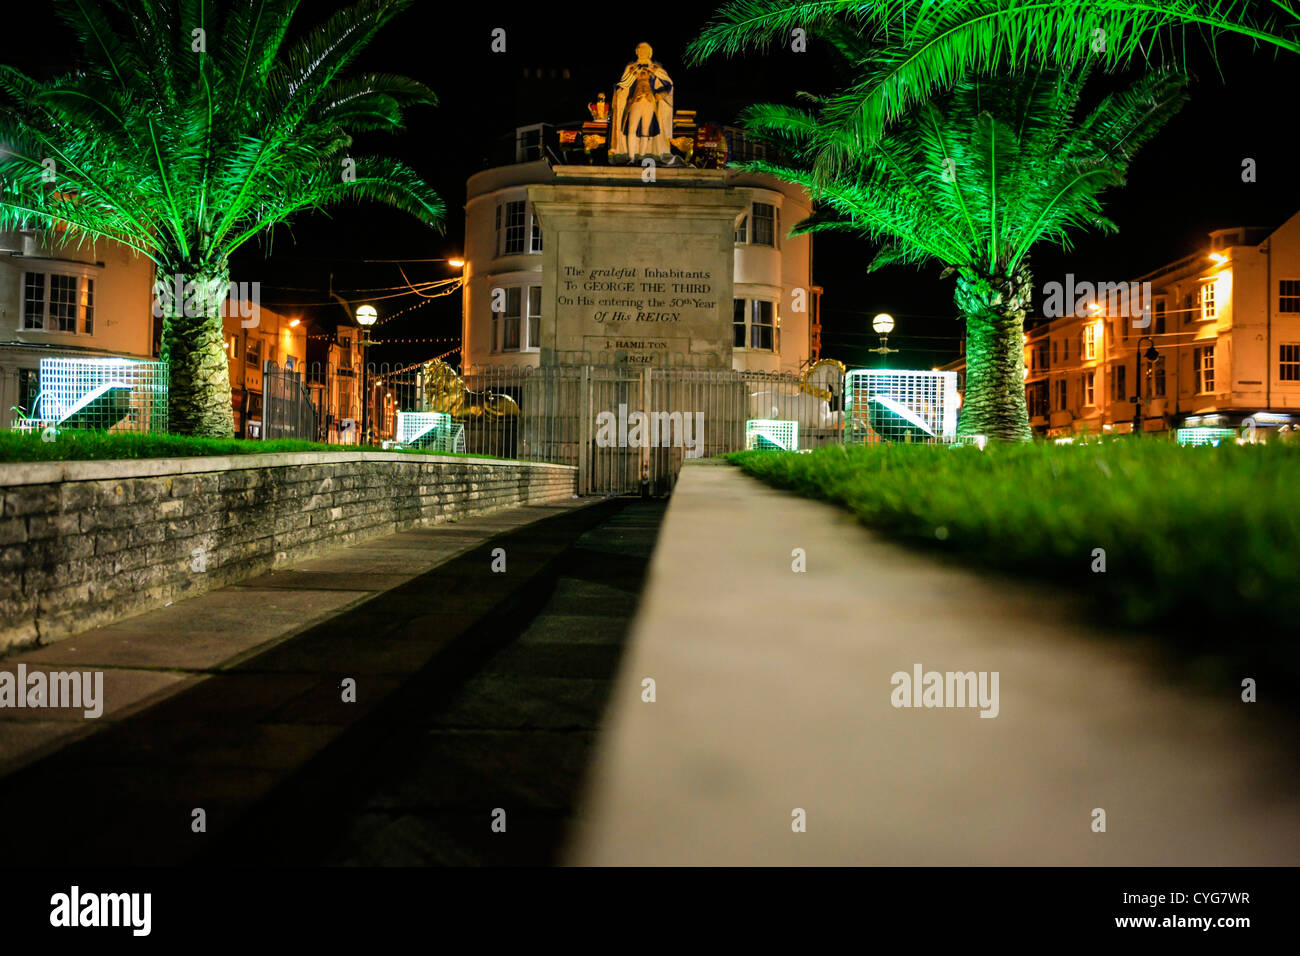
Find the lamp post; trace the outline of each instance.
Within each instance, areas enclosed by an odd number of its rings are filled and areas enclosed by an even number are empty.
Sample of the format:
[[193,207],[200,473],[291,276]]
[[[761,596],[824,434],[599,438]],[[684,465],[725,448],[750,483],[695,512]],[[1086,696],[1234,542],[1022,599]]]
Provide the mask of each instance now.
[[[1143,407],[1142,392],[1143,379],[1141,365],[1142,358],[1146,357],[1152,369],[1159,357],[1159,353],[1154,344],[1154,339],[1150,336],[1144,336],[1137,342],[1137,372],[1136,393],[1132,399],[1135,408],[1133,422],[1133,435],[1140,435],[1142,431],[1143,416],[1142,411]],[[1151,342],[1146,352],[1142,352],[1142,342]]]
[[362,305],[356,309],[356,319],[361,328],[359,342],[361,349],[361,378],[363,397],[361,442],[367,444],[370,440],[369,388],[367,378],[366,350],[370,342],[368,336],[369,329],[377,322],[377,311],[372,305]]
[[886,367],[887,355],[898,351],[887,346],[888,334],[893,330],[895,323],[893,317],[886,313],[880,313],[875,316],[872,323],[873,329],[881,338],[881,346],[868,351],[881,354],[881,368]]

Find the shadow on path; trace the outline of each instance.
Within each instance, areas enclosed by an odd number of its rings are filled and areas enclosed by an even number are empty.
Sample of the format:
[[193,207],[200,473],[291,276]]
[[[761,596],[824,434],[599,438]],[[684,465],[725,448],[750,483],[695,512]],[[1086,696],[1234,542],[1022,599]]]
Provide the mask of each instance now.
[[372,734],[351,734],[278,794],[222,849],[221,860],[358,865],[545,865],[558,861],[667,503],[618,500],[600,523],[583,533],[518,599],[498,608],[466,634],[456,653],[440,656],[431,672],[406,687],[382,738]]

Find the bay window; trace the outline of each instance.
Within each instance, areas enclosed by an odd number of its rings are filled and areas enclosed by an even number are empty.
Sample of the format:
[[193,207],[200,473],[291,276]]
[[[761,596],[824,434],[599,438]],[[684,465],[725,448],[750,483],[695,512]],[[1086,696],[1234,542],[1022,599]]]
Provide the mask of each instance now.
[[95,306],[94,291],[94,279],[90,276],[62,273],[25,272],[23,280],[22,314],[20,326],[22,330],[66,333],[93,335]]

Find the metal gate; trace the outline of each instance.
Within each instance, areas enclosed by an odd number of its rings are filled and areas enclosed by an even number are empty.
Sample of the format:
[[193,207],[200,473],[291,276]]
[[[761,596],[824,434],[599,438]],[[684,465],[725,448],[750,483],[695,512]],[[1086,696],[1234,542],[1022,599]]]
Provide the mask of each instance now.
[[800,448],[841,441],[842,381],[837,373],[824,382],[810,384],[806,376],[790,373],[759,373],[689,367],[586,363],[542,366],[486,367],[472,370],[462,377],[468,398],[456,421],[464,423],[468,452],[577,465],[579,494],[668,494],[686,458],[707,457],[746,448],[746,421],[757,419],[799,420]]

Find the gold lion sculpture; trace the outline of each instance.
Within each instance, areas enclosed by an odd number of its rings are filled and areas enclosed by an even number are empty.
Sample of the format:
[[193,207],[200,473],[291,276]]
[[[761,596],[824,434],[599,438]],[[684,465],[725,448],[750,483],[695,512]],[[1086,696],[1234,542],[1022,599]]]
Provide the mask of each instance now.
[[449,365],[438,359],[431,359],[422,365],[423,393],[426,410],[450,414],[453,418],[478,417],[488,417],[499,418],[517,415],[520,409],[514,399],[507,395],[499,395],[490,391],[474,392],[468,389],[463,381]]

